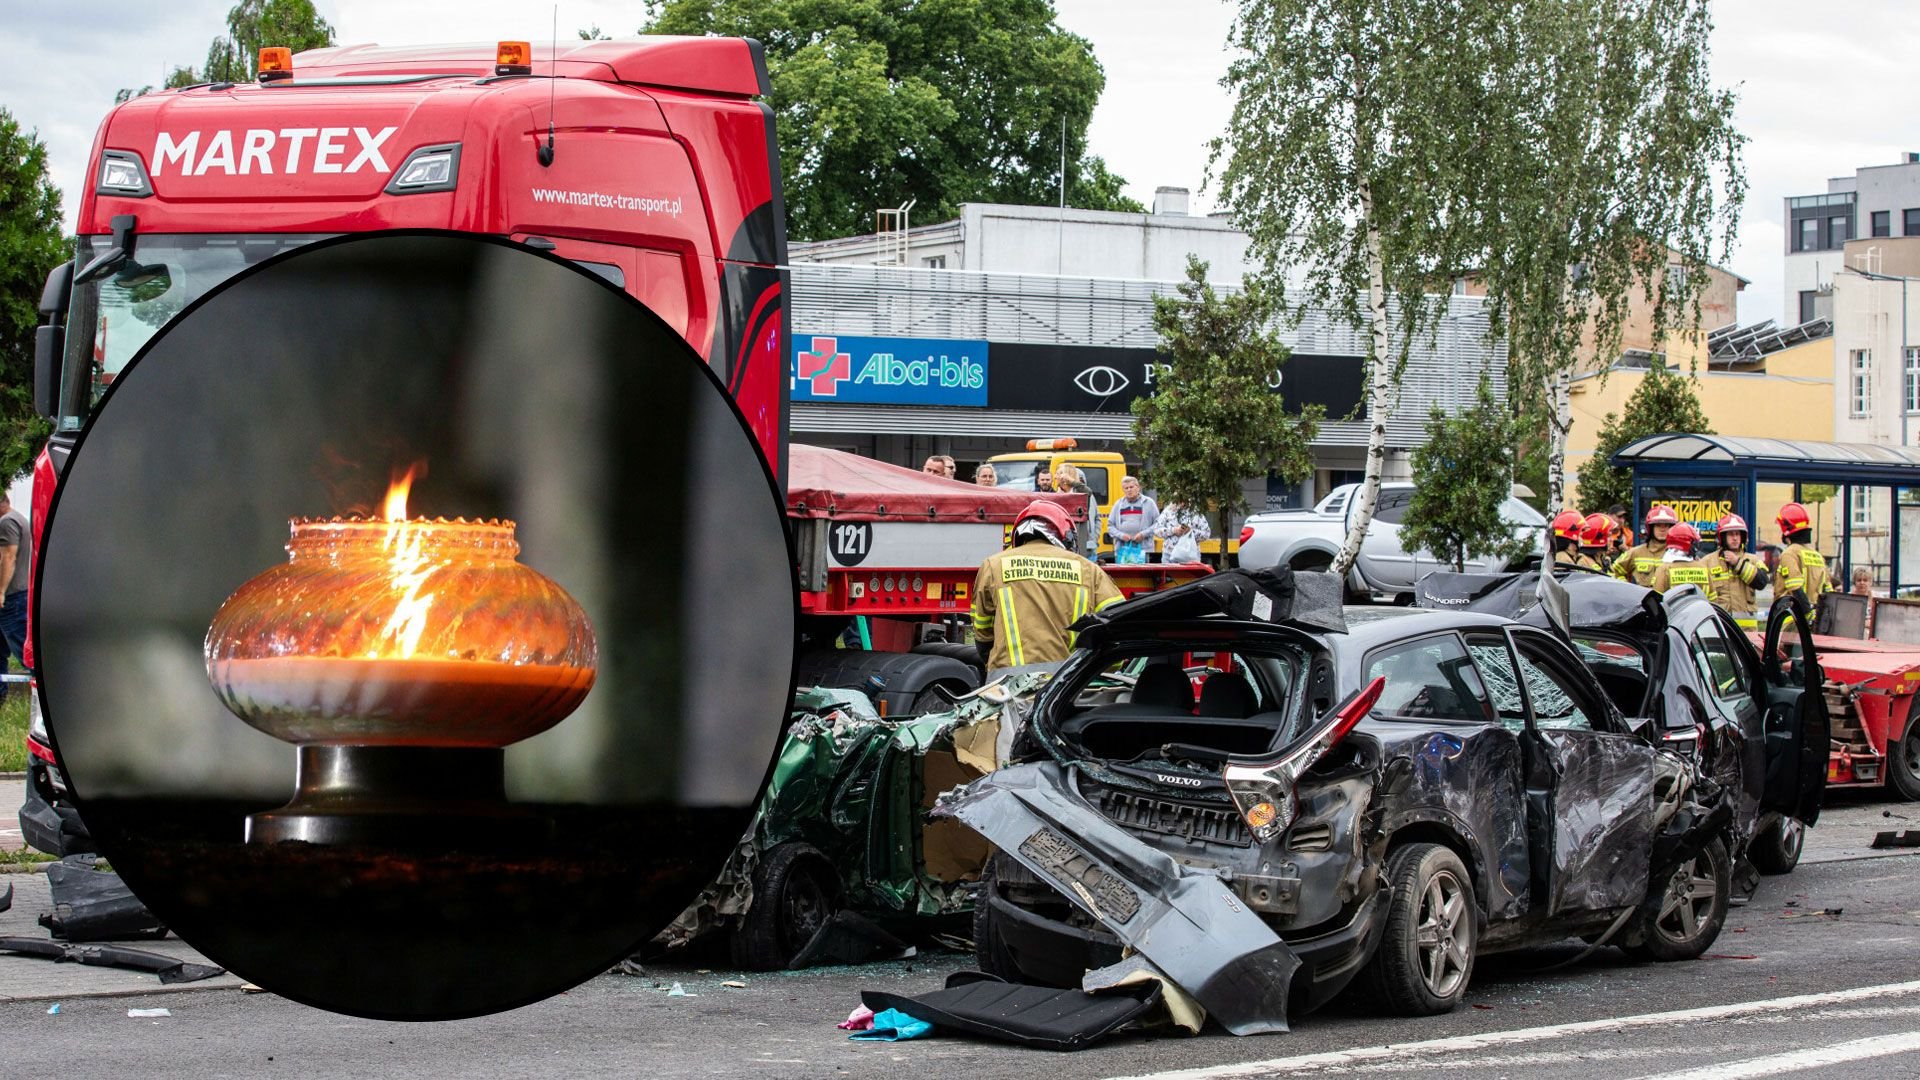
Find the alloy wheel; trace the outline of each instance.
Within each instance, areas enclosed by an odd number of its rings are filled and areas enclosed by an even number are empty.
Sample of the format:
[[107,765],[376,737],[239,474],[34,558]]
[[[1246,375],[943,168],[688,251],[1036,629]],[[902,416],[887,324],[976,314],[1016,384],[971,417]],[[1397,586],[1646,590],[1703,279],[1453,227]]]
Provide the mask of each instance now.
[[1422,976],[1428,990],[1436,996],[1444,998],[1453,994],[1466,975],[1470,959],[1472,924],[1466,892],[1459,880],[1449,870],[1439,870],[1429,879],[1420,902],[1415,942],[1419,953]]
[[1703,852],[1679,867],[1668,882],[1656,927],[1662,935],[1675,942],[1690,942],[1711,919],[1718,890],[1714,875],[1714,869],[1707,855]]

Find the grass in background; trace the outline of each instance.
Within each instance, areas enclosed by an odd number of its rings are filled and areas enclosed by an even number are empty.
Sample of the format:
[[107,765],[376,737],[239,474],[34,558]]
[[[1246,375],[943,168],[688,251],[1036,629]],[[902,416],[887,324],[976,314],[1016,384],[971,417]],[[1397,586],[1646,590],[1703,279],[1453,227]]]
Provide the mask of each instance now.
[[[0,684],[5,689],[4,700],[0,700],[0,772],[24,772],[27,767],[26,735],[29,721],[28,694],[25,684]],[[6,662],[9,670],[18,672],[22,669],[9,657]]]

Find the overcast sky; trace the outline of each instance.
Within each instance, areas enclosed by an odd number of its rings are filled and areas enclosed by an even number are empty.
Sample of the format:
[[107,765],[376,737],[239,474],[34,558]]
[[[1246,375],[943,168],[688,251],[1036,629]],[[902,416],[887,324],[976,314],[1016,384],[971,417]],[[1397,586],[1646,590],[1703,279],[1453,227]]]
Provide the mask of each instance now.
[[[1782,197],[1825,191],[1825,180],[1864,165],[1892,164],[1920,144],[1910,105],[1920,97],[1920,71],[1912,62],[1920,31],[1907,0],[1843,0],[1812,8],[1803,0],[1716,0],[1716,77],[1741,95],[1738,122],[1750,140],[1746,162],[1751,187],[1731,269],[1753,281],[1740,301],[1743,322],[1781,316]],[[1212,0],[1056,0],[1062,26],[1090,39],[1109,80],[1091,131],[1092,148],[1129,182],[1129,194],[1147,204],[1156,185],[1193,188],[1196,213],[1212,208],[1211,194],[1201,191],[1206,141],[1224,125],[1230,105],[1218,82],[1226,63],[1223,46],[1232,8]],[[47,141],[70,218],[93,135],[117,88],[159,82],[169,66],[201,63],[209,40],[222,31],[229,0],[82,0],[76,3],[25,1],[6,5],[10,62],[0,66],[0,103]],[[379,0],[315,0],[343,43],[403,44],[458,40],[548,39],[551,5],[503,0],[466,0],[456,3]],[[618,36],[633,32],[642,16],[637,3],[565,0],[558,11],[562,36],[593,23]]]

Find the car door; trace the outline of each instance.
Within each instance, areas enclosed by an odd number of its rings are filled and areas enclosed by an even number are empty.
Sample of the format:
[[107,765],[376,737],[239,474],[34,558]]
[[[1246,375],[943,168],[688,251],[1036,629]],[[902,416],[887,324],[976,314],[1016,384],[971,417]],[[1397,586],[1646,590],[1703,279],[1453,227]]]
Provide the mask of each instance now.
[[1527,628],[1505,629],[1506,652],[1476,647],[1475,660],[1502,717],[1525,716],[1520,738],[1526,779],[1529,847],[1535,897],[1549,916],[1638,905],[1646,895],[1654,822],[1654,749],[1629,733],[1601,691],[1570,650],[1555,637]]
[[[1412,493],[1410,489],[1385,489],[1380,492],[1374,515],[1358,556],[1361,572],[1368,584],[1381,591],[1410,591],[1417,576],[1416,554],[1403,550],[1398,527],[1410,504]],[[1351,502],[1347,519],[1351,520]]]
[[[1811,618],[1802,594],[1796,592],[1776,602],[1770,611],[1760,661],[1761,679],[1754,689],[1757,704],[1764,710],[1765,780],[1761,794],[1761,808],[1793,816],[1809,826],[1816,823],[1824,797],[1830,744],[1830,724],[1823,692],[1823,679],[1812,639]],[[1790,642],[1798,645],[1790,656]]]

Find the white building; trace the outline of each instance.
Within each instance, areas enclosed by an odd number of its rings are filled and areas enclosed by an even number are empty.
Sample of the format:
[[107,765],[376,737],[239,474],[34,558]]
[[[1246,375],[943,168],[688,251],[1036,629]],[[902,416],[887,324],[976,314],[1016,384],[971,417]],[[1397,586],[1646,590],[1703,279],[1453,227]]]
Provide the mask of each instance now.
[[[791,246],[792,328],[794,344],[793,438],[916,467],[928,453],[950,453],[966,468],[990,455],[1022,449],[1029,438],[1074,437],[1082,448],[1123,451],[1135,425],[1127,403],[1151,390],[1161,357],[1153,324],[1154,298],[1174,291],[1192,254],[1210,263],[1210,278],[1222,288],[1236,287],[1249,269],[1247,237],[1222,218],[1188,216],[1184,189],[1161,189],[1154,214],[1135,214],[967,203],[958,219],[868,235]],[[1247,493],[1254,509],[1308,505],[1338,484],[1359,478],[1368,434],[1363,411],[1366,339],[1328,311],[1312,313],[1282,334],[1294,351],[1274,383],[1291,408],[1320,403],[1328,416],[1314,445],[1316,475],[1302,485],[1249,477]],[[1471,402],[1481,371],[1504,393],[1506,344],[1489,336],[1483,299],[1455,294],[1433,344],[1413,350],[1389,424],[1388,478],[1409,477],[1408,451],[1422,442],[1431,406],[1451,411]],[[968,385],[903,385],[900,359],[919,358],[914,371],[955,375]]]
[[[1853,240],[1843,246],[1843,259],[1830,276],[1835,364],[1834,441],[1906,446],[1920,444],[1920,229],[1916,235]],[[1848,565],[1884,566],[1891,551],[1887,542],[1894,498],[1888,489],[1854,489],[1849,510],[1850,549],[1844,558]],[[1911,541],[1901,550],[1900,582],[1920,580],[1920,552]],[[1902,537],[1920,537],[1920,506],[1902,500]]]
[[1834,275],[1843,267],[1847,245],[1855,239],[1887,239],[1920,236],[1920,153],[1910,153],[1898,164],[1859,168],[1854,175],[1829,179],[1826,193],[1786,198],[1783,325],[1794,325],[1830,315]]

